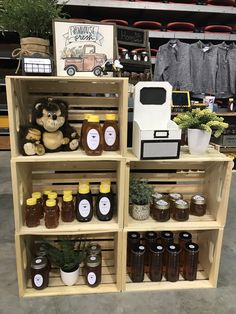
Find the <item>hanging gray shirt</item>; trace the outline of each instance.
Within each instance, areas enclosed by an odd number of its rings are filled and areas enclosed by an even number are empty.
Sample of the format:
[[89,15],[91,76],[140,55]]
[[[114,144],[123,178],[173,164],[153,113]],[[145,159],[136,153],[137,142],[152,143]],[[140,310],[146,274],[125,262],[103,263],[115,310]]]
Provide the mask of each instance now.
[[190,45],[186,43],[183,43],[178,40],[171,40],[167,43],[159,47],[159,51],[157,56],[154,73],[154,81],[168,81],[173,87],[173,89],[186,90],[192,90],[192,86],[190,74],[190,56],[189,51]]
[[218,45],[217,60],[217,64],[218,66],[216,76],[216,97],[221,98],[227,98],[235,94],[236,72],[236,46],[234,43],[230,43],[230,45],[228,45],[224,42]]
[[192,91],[195,97],[204,97],[205,94],[214,95],[216,91],[216,87],[215,82],[216,84],[217,62],[217,52],[218,46],[210,43],[209,44],[205,44],[200,41],[196,42],[198,43],[191,44],[190,49],[191,74],[192,84],[193,82],[193,87]]

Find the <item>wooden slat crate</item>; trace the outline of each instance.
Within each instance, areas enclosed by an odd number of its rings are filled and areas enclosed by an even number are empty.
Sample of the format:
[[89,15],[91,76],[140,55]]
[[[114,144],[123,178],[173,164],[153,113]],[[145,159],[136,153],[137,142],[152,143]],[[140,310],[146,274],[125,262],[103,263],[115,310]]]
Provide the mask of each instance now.
[[[55,97],[67,101],[69,105],[69,122],[80,132],[81,127],[85,113],[91,113],[99,115],[102,124],[106,113],[116,113],[118,117],[120,132],[120,151],[108,154],[104,153],[104,156],[120,156],[126,154],[127,140],[127,105],[128,99],[127,95],[128,87],[128,80],[124,78],[78,78],[40,77],[18,77],[14,76],[6,78],[7,90],[7,97],[9,114],[11,117],[10,123],[11,145],[12,157],[16,157],[20,156],[18,138],[18,131],[20,125],[28,124],[31,119],[31,113],[33,104],[39,99],[43,97]],[[68,158],[68,153],[59,152],[53,154],[54,161]],[[74,159],[87,156],[80,150],[69,154]],[[39,156],[27,157],[28,159],[34,160]],[[48,154],[41,158],[47,158]]]
[[[36,290],[32,288],[30,277],[30,264],[32,252],[32,244],[35,240],[39,241],[42,237],[35,236],[25,235],[24,236],[16,235],[16,253],[17,261],[18,283],[20,296],[28,297],[41,296],[63,295],[70,294],[80,294],[112,292],[116,292],[121,291],[121,258],[122,232],[104,232],[102,233],[90,233],[82,234],[82,237],[88,242],[92,242],[100,244],[102,249],[102,280],[100,285],[95,288],[88,287],[85,282],[84,271],[84,265],[81,263],[79,279],[77,283],[73,286],[65,286],[61,280],[59,270],[53,266],[49,276],[49,287],[43,290]],[[61,239],[57,236],[48,236],[43,238],[51,241]]]
[[203,160],[191,157],[182,158],[178,160],[169,161],[167,160],[159,162],[155,161],[133,161],[127,162],[126,177],[127,191],[129,188],[129,180],[131,176],[148,180],[149,184],[153,186],[155,191],[162,193],[178,192],[183,194],[184,199],[189,201],[192,195],[198,193],[203,193],[207,198],[207,211],[206,215],[199,217],[191,215],[188,221],[180,222],[175,221],[171,218],[168,222],[157,222],[152,217],[141,222],[134,219],[129,215],[129,198],[126,193],[124,220],[124,225],[127,230],[145,230],[148,228],[154,228],[172,230],[176,228],[181,229],[196,229],[217,228],[225,226],[228,203],[228,199],[231,180],[232,168],[232,161],[221,154],[215,153],[214,157],[208,158]]
[[[122,276],[123,280],[123,291],[159,290],[183,289],[204,288],[213,288],[217,286],[217,281],[219,269],[221,250],[222,246],[223,232],[223,228],[215,230],[196,230],[198,231],[187,230],[192,234],[194,242],[199,244],[199,262],[198,266],[197,279],[194,281],[186,281],[180,272],[179,281],[175,282],[168,282],[164,275],[161,282],[152,282],[145,272],[144,281],[140,283],[133,283],[127,273],[126,268],[126,261],[127,239],[127,233],[124,232],[123,239],[123,264],[122,262],[124,272]],[[177,238],[178,232],[175,232],[175,242],[178,242]],[[152,231],[156,231],[153,228]]]
[[[13,193],[15,213],[15,223],[16,231],[22,234],[61,234],[76,233],[80,231],[93,230],[99,230],[103,229],[116,231],[123,226],[123,210],[124,188],[124,177],[125,161],[106,161],[68,162],[41,162],[35,163],[29,162],[22,162],[18,163],[12,160],[12,171]],[[29,228],[25,225],[24,218],[24,211],[26,199],[30,197],[32,192],[37,191],[42,191],[45,189],[52,189],[58,193],[60,200],[64,189],[72,189],[73,195],[77,194],[78,183],[90,182],[91,191],[95,199],[99,192],[100,181],[110,179],[115,199],[115,208],[113,220],[105,222],[100,221],[94,216],[90,222],[79,222],[75,219],[72,223],[65,223],[60,220],[58,228],[52,229],[46,229],[43,218],[39,227]]]

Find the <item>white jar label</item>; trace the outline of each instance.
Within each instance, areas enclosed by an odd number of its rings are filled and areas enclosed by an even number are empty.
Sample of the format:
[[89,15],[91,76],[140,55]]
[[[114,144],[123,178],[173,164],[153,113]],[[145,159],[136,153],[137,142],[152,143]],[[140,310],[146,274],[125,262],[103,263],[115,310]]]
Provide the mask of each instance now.
[[204,197],[203,197],[200,195],[196,195],[192,198],[195,200],[202,201],[204,201]]
[[155,203],[158,205],[162,206],[166,206],[169,204],[165,201],[163,200],[159,200]]
[[162,246],[158,245],[157,248],[158,250],[162,250],[164,248]]
[[189,247],[190,249],[194,249],[196,247],[194,245],[190,244]]
[[184,233],[183,236],[184,237],[188,237],[188,234]]
[[43,279],[42,275],[38,274],[37,273],[34,277],[34,283],[36,287],[41,287],[43,284]]
[[176,199],[178,199],[182,196],[178,193],[171,193],[169,194],[171,198]]
[[170,245],[169,248],[173,250],[176,248],[174,245]]
[[91,285],[94,285],[96,282],[96,274],[93,272],[89,272],[87,276],[88,283]]
[[141,250],[144,250],[144,246],[140,245],[142,246],[139,246],[140,251]]
[[88,216],[90,212],[91,206],[90,207],[90,202],[88,200],[84,199],[80,201],[79,204],[79,211],[80,215],[84,218]]
[[36,259],[35,262],[37,264],[41,263],[42,261],[42,259]]
[[187,202],[181,199],[179,200],[178,201],[177,199],[176,204],[181,205],[186,205],[187,203]]
[[105,143],[109,146],[115,145],[114,144],[116,140],[116,133],[115,129],[111,126],[110,126],[106,128],[104,133]]
[[109,212],[111,208],[111,204],[109,199],[106,197],[102,197],[99,202],[99,209],[102,215],[107,215]]
[[100,137],[99,132],[95,129],[90,129],[87,135],[87,144],[89,148],[89,149],[94,150],[96,150],[98,148],[100,141]]

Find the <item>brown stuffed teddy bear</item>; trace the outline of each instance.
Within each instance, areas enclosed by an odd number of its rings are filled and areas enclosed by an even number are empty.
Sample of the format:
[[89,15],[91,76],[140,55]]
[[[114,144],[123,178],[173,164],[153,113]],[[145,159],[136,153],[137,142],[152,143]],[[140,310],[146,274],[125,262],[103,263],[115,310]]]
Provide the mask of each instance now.
[[78,149],[79,143],[79,136],[75,129],[69,125],[68,118],[68,107],[67,103],[59,99],[48,98],[44,98],[37,101],[32,110],[32,125],[27,127],[23,126],[20,130],[21,151],[23,155],[41,155],[47,152],[68,151],[72,151]]

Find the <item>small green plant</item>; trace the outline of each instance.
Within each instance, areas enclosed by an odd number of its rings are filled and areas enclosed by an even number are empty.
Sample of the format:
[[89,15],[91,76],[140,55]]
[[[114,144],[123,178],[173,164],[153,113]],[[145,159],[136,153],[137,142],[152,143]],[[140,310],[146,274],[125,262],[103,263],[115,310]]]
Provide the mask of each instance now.
[[19,33],[20,37],[33,37],[48,38],[52,32],[52,20],[56,18],[63,17],[62,9],[65,2],[59,6],[58,1],[59,0],[2,0],[0,2],[0,29],[5,30],[11,31],[15,31]]
[[212,112],[208,109],[204,109],[202,110],[198,108],[187,112],[178,114],[174,119],[174,122],[182,129],[199,129],[204,130],[210,132],[212,131],[214,136],[218,137],[221,135],[225,128],[228,128],[228,124],[224,122],[224,118],[222,117],[218,117],[215,112]]
[[150,203],[153,192],[153,188],[150,186],[146,180],[139,180],[135,178],[132,177],[130,180],[129,197],[131,202],[137,205],[145,205],[149,203]]
[[68,236],[69,237],[64,237],[58,241],[59,247],[59,248],[49,243],[48,241],[44,240],[42,246],[45,250],[49,259],[52,264],[60,268],[64,271],[67,272],[71,272],[77,269],[80,263],[85,259],[86,255],[86,241],[79,238],[80,239],[72,239],[72,238]]

